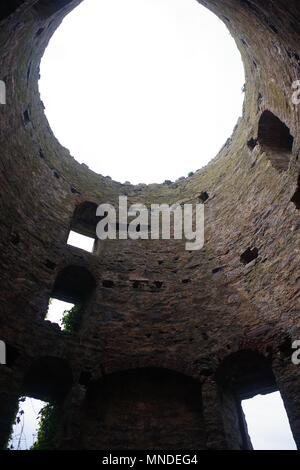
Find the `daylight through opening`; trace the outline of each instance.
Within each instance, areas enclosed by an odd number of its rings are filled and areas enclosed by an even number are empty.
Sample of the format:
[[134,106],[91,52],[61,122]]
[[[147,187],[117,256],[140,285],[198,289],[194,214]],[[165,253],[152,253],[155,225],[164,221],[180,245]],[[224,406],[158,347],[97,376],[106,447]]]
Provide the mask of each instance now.
[[45,320],[46,320],[59,325],[61,329],[65,329],[65,321],[67,317],[70,312],[75,306],[76,305],[66,302],[64,302],[54,298],[50,298],[47,313]]
[[8,449],[13,450],[28,450],[33,449],[38,437],[38,433],[42,410],[47,406],[46,402],[29,397],[21,397],[19,401],[19,406],[8,445]]
[[75,232],[76,231],[70,231],[68,239],[67,244],[81,249],[85,251],[87,251],[91,253],[94,251],[95,239],[86,236]]
[[264,395],[257,395],[253,398],[242,401],[242,407],[245,414],[249,436],[254,450],[296,450],[296,445],[294,441],[290,426],[284,405],[280,392],[279,391]]
[[85,0],[68,15],[53,36],[42,60],[40,86],[41,96],[46,108],[45,112],[55,135],[80,163],[84,163],[98,173],[124,183],[129,181],[134,184],[174,181],[182,177],[189,177],[215,157],[220,149],[231,134],[242,111],[244,84],[245,80],[244,69],[239,51],[227,28],[219,18],[195,0],[163,0],[159,1],[121,0]]
[[74,333],[78,331],[80,327],[82,319],[85,304],[89,298],[95,286],[94,278],[88,270],[79,266],[68,266],[61,271],[56,278],[50,298],[45,316],[45,320],[59,325],[61,329],[68,333]]
[[77,206],[73,214],[70,225],[70,231],[68,237],[67,244],[81,249],[93,253],[95,250],[97,245],[96,238],[96,228],[98,221],[96,214],[97,208],[97,204],[92,202],[86,201]]

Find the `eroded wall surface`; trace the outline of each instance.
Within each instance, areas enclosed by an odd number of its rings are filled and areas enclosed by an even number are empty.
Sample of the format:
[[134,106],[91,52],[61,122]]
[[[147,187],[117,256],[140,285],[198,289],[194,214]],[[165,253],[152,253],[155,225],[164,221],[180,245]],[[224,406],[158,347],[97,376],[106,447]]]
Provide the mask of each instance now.
[[[300,412],[298,404],[300,389],[300,367],[291,363],[292,341],[299,339],[299,186],[299,107],[292,102],[292,83],[300,78],[300,7],[297,1],[245,0],[201,1],[223,20],[234,37],[243,57],[246,73],[244,115],[217,157],[192,177],[170,185],[123,185],[95,173],[77,162],[55,138],[45,117],[38,90],[39,63],[48,42],[65,15],[81,2],[68,0],[2,1],[0,9],[0,79],[6,81],[7,105],[0,105],[0,336],[8,347],[8,363],[0,369],[0,439],[3,446],[8,438],[19,397],[23,394],[60,402],[63,411],[57,426],[55,448],[160,447],[153,437],[153,429],[160,429],[163,445],[169,448],[183,436],[183,441],[199,448],[251,448],[241,411],[234,398],[240,390],[263,391],[279,388],[283,397],[295,440],[300,447]],[[130,202],[153,203],[196,202],[204,190],[210,195],[205,204],[205,245],[201,251],[187,252],[182,241],[110,240],[100,243],[96,253],[91,254],[66,245],[74,212],[84,201],[117,203],[119,195],[127,195]],[[64,268],[85,267],[96,283],[85,300],[82,324],[76,333],[67,335],[44,319],[57,276]],[[293,138],[292,148],[281,148],[271,121],[265,121],[260,131],[268,137],[259,139],[261,118],[266,111],[280,120]],[[97,419],[105,420],[107,433],[97,432]],[[250,262],[246,254],[254,248],[256,257]],[[128,434],[122,443],[122,429],[129,425]],[[158,387],[156,374],[162,374],[162,388]],[[45,363],[49,374],[41,379]],[[120,397],[121,382],[126,389]],[[168,376],[177,373],[177,382]],[[172,399],[168,400],[168,382]],[[194,397],[199,391],[199,405]],[[151,429],[149,415],[154,415]]]

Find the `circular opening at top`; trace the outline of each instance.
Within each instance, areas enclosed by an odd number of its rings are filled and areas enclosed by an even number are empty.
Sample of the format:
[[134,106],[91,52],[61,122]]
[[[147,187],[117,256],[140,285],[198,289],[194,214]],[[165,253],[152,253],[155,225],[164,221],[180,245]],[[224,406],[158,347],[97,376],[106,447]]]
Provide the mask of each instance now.
[[161,183],[166,180],[174,181],[180,177],[190,175],[213,159],[231,133],[242,111],[245,78],[242,60],[236,45],[225,25],[212,13],[194,0],[108,0],[85,0],[67,16],[52,38],[42,60],[40,87],[41,96],[46,108],[46,115],[56,137],[80,163],[84,163],[96,172],[121,182],[142,183]]

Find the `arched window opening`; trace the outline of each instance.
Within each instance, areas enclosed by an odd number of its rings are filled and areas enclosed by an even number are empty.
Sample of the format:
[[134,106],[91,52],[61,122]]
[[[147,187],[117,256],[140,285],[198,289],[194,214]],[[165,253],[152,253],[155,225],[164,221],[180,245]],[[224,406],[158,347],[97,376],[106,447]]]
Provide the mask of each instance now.
[[25,377],[22,389],[22,395],[19,400],[18,408],[8,445],[9,450],[43,449],[45,444],[45,439],[47,439],[47,446],[51,446],[51,440],[54,436],[55,426],[43,426],[43,422],[47,419],[48,423],[54,425],[56,424],[54,420],[58,420],[58,410],[72,384],[73,380],[71,371],[67,363],[62,359],[51,357],[44,357],[37,360],[32,366]]
[[45,319],[60,326],[65,331],[69,333],[77,332],[80,327],[85,303],[92,293],[95,286],[95,282],[93,277],[87,269],[79,266],[69,266],[60,272],[57,276],[49,302],[47,313]]
[[31,367],[26,375],[23,383],[22,392],[22,396],[29,396],[46,402],[53,401],[59,401],[63,400],[70,388],[73,382],[72,372],[67,362],[61,358],[46,356],[47,357],[42,357],[36,360]]
[[[225,428],[228,444],[231,449],[243,450],[256,449],[276,449],[280,450],[296,448],[294,442],[288,420],[269,360],[257,352],[250,350],[243,350],[228,356],[222,363],[217,372],[217,379],[220,387]],[[269,411],[269,425],[265,427],[261,413],[262,407],[267,412]]]
[[289,167],[293,147],[294,139],[290,132],[290,129],[276,116],[271,112],[267,110],[262,113],[259,123],[258,134],[258,142],[266,152],[269,160],[270,160],[272,165],[279,171],[286,171]]
[[95,282],[93,277],[89,271],[85,268],[80,266],[68,266],[59,273],[57,277],[53,288],[52,297],[66,302],[75,303],[82,303],[89,297],[93,290],[95,286]]
[[97,204],[90,202],[84,202],[77,207],[74,212],[71,223],[67,243],[68,244],[92,253],[96,248],[96,227],[99,220],[96,216]]

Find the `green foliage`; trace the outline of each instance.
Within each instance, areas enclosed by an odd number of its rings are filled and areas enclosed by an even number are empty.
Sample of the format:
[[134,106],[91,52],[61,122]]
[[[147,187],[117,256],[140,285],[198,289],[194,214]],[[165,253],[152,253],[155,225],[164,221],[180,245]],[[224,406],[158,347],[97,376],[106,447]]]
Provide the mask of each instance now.
[[188,177],[192,177],[194,175],[194,171],[193,173],[192,171],[188,173]]
[[63,330],[68,333],[72,333],[77,332],[79,328],[81,323],[82,315],[82,307],[79,305],[75,305],[71,310],[67,311],[64,312],[62,322]]
[[40,415],[39,422],[39,426],[37,440],[34,444],[31,450],[51,450],[55,448],[54,440],[55,438],[57,427],[57,423],[59,419],[59,409],[57,406],[50,404],[46,404],[41,410],[39,414]]

